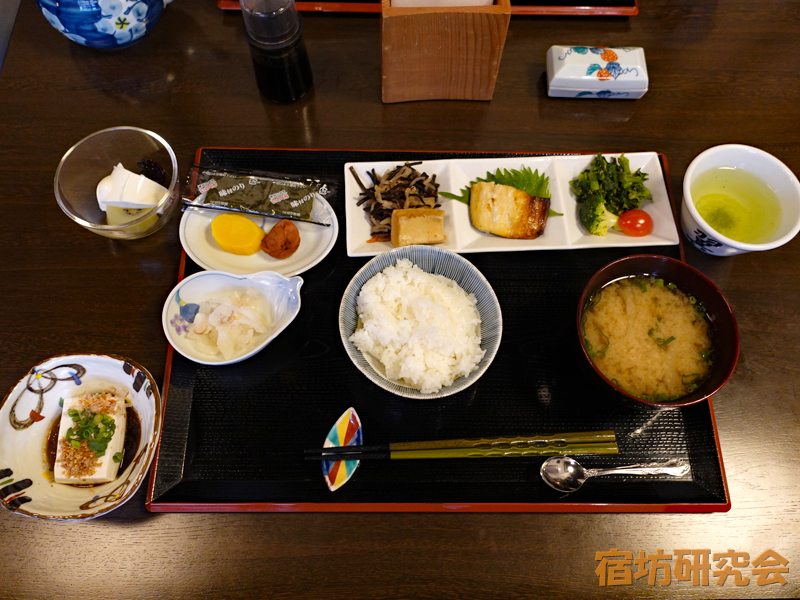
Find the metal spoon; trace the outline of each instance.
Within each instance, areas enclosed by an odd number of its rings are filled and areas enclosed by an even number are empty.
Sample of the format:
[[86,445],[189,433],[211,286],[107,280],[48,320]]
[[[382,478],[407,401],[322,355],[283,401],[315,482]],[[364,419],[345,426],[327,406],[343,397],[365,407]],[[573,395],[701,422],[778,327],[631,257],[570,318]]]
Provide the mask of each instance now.
[[683,459],[671,459],[665,462],[658,463],[636,464],[606,469],[585,469],[573,458],[566,456],[554,456],[545,460],[540,469],[540,474],[547,485],[559,491],[566,492],[573,492],[579,489],[586,480],[592,477],[613,474],[639,474],[643,475],[658,474],[677,476],[686,475],[691,470],[688,462]]

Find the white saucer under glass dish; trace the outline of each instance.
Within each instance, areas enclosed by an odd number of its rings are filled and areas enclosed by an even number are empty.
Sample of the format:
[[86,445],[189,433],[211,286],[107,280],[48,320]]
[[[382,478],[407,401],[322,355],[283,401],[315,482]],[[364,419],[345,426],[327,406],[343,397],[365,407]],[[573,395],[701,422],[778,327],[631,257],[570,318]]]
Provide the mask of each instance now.
[[[632,237],[612,229],[605,237],[588,234],[578,220],[576,199],[568,184],[589,166],[595,155],[553,156],[430,160],[415,166],[418,171],[436,176],[440,192],[458,194],[474,180],[498,169],[519,169],[526,167],[548,176],[552,210],[563,215],[548,217],[544,234],[533,240],[508,239],[478,231],[471,225],[468,205],[439,195],[440,207],[445,210],[444,228],[447,240],[438,247],[459,253],[615,247],[634,247],[676,245],[680,241],[658,153],[652,152],[625,153],[632,171],[640,169],[649,176],[645,183],[653,198],[640,206],[653,218],[654,229],[648,236]],[[385,171],[403,163],[399,161],[346,163],[344,167],[347,256],[374,256],[392,248],[391,242],[369,242],[371,235],[369,223],[362,207],[356,205],[361,190],[351,171],[352,165],[364,186],[369,187],[373,184],[368,174],[372,169],[380,177]],[[603,154],[607,159],[621,154]]]
[[[316,196],[311,215],[313,219],[330,225],[328,227],[300,221],[293,221],[299,231],[301,239],[300,247],[291,257],[284,259],[273,258],[261,250],[250,256],[243,256],[230,253],[222,249],[213,238],[210,225],[215,218],[226,212],[218,210],[199,208],[186,209],[181,220],[179,231],[181,243],[188,256],[197,264],[205,270],[214,270],[243,275],[266,271],[272,271],[288,276],[303,273],[323,260],[332,249],[338,236],[338,221],[330,204],[320,196]],[[280,219],[244,214],[267,233]]]

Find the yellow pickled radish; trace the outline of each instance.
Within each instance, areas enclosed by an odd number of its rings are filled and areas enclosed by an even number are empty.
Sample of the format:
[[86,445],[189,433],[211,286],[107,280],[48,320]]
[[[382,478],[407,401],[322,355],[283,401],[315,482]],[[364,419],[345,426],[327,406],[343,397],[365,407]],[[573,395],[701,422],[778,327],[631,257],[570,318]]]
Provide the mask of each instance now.
[[261,242],[266,234],[262,229],[245,216],[233,214],[222,214],[213,220],[211,226],[212,235],[221,248],[228,252],[239,255],[251,255],[259,251]]

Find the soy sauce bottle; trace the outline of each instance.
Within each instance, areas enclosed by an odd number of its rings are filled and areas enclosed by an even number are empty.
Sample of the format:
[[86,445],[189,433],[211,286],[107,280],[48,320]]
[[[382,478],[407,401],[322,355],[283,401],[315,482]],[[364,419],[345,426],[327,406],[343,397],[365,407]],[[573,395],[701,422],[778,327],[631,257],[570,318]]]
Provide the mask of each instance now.
[[294,0],[240,0],[244,22],[246,36],[250,45],[251,56],[259,89],[263,96],[274,103],[287,104],[295,101],[306,95],[313,85],[312,73],[302,34],[303,28],[302,18],[297,12]]

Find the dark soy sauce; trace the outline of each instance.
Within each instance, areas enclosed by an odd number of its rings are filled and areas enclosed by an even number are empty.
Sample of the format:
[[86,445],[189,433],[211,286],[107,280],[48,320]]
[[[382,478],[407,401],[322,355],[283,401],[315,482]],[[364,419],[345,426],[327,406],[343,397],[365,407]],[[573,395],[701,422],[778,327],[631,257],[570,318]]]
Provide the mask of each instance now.
[[302,19],[300,19],[298,31],[287,41],[279,44],[264,44],[255,40],[245,31],[250,46],[251,56],[259,90],[264,97],[277,104],[287,104],[302,98],[313,86],[313,78],[310,64],[302,35]]
[[305,46],[302,39],[296,47],[283,51],[270,52],[251,47],[251,53],[258,86],[261,93],[271,101],[280,104],[287,104],[302,98],[310,89],[312,81],[312,74]]

